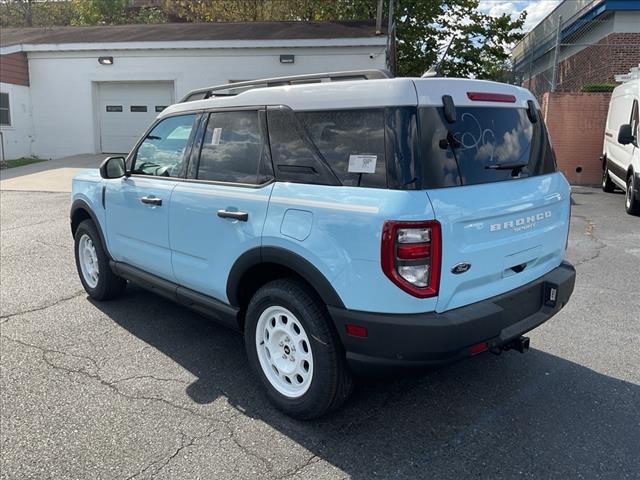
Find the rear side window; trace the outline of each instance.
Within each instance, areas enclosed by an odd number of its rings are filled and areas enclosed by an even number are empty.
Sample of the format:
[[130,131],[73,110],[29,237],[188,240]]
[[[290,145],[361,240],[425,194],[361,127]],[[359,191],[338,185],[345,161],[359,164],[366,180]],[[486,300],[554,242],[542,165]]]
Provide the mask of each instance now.
[[526,110],[519,108],[496,108],[476,107],[456,108],[457,120],[451,124],[445,120],[442,108],[425,107],[419,109],[421,136],[420,150],[422,166],[423,188],[436,188],[463,185],[469,185],[510,180],[556,172],[555,158],[542,119],[538,116],[538,121],[534,123],[528,118]]
[[384,188],[387,184],[386,179],[385,148],[385,120],[383,108],[373,110],[353,110],[302,112],[296,114],[310,138],[323,158],[343,185]]
[[197,179],[203,180],[250,184],[259,184],[261,162],[265,152],[265,143],[258,111],[248,111],[218,112],[210,114],[201,148]]
[[269,139],[275,174],[278,181],[327,185],[339,185],[339,180],[323,159],[309,138],[306,132],[291,110],[285,107],[268,107],[267,112]]

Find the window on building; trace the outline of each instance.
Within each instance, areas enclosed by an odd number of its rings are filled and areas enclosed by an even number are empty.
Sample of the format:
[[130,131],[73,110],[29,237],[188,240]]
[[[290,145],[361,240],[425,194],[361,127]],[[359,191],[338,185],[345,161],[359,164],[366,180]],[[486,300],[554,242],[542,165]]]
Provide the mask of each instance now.
[[11,125],[11,121],[9,99],[9,93],[0,93],[0,125],[7,126]]

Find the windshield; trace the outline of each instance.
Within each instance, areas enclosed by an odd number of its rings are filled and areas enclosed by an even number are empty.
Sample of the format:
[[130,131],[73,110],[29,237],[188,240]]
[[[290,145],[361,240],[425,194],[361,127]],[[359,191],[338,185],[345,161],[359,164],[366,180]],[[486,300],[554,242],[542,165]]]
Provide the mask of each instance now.
[[525,109],[519,108],[456,107],[456,122],[449,123],[445,120],[442,108],[426,107],[419,109],[421,136],[421,148],[423,167],[423,185],[427,188],[434,188],[504,181],[556,172],[554,155],[542,120],[532,123]]

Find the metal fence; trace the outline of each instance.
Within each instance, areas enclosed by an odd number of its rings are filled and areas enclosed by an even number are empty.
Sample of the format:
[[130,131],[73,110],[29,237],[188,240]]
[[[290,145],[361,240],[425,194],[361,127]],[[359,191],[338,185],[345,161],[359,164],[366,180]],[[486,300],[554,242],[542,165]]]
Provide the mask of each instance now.
[[514,58],[514,83],[524,86],[538,96],[551,91],[583,91],[598,90],[597,84],[614,84],[616,75],[627,73],[630,67],[637,65],[640,61],[640,33],[618,33],[614,15],[605,13],[596,19],[586,20],[564,19],[560,16],[557,20],[555,31],[550,32],[543,38],[538,38],[534,41],[529,37],[524,38],[520,58]]

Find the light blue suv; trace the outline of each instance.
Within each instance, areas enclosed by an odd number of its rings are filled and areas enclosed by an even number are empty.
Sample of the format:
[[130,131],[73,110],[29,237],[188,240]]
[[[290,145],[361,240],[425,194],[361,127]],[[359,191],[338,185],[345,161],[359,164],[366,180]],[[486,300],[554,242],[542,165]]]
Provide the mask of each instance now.
[[476,80],[387,78],[376,72],[351,72],[240,83],[199,90],[162,112],[127,157],[109,157],[98,170],[86,170],[74,177],[71,222],[78,272],[88,295],[100,301],[121,295],[128,280],[181,303],[244,333],[249,361],[276,407],[297,418],[314,418],[342,404],[352,389],[352,374],[442,364],[486,351],[527,350],[529,340],[521,335],[548,320],[566,304],[574,288],[575,269],[564,261],[570,218],[570,186],[556,168],[554,154],[535,99],[528,91],[514,86]]

